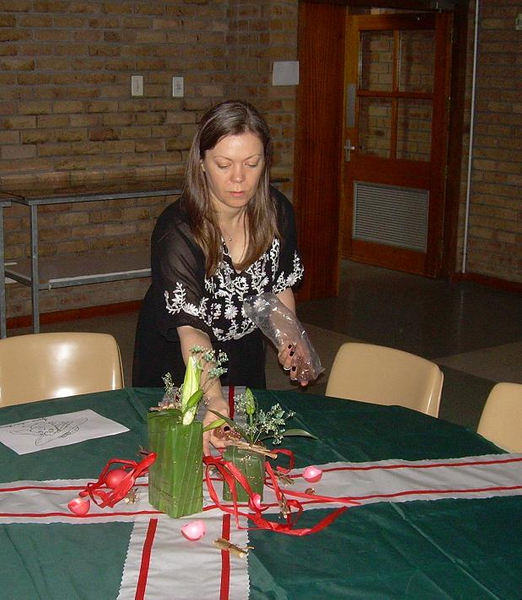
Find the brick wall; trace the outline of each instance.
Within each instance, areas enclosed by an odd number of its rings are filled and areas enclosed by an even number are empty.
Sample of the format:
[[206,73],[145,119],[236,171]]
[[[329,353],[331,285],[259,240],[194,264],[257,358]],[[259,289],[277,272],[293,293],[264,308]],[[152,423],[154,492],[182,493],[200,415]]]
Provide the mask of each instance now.
[[[52,173],[73,179],[96,176],[101,172],[116,170],[138,175],[180,171],[199,112],[224,97],[228,74],[226,38],[228,27],[227,4],[219,1],[180,2],[80,1],[64,0],[6,0],[0,4],[2,49],[0,81],[2,92],[0,111],[2,128],[0,169],[3,178]],[[185,99],[173,99],[170,93],[172,75],[185,75],[186,95]],[[142,98],[130,96],[130,74],[142,74],[144,78],[144,94]]]
[[[272,66],[274,61],[296,60],[297,46],[298,0],[280,0],[256,2],[245,0],[230,0],[230,26],[227,41],[229,48],[229,63],[231,75],[231,84],[229,88],[229,96],[248,100],[255,104],[266,116],[274,139],[274,176],[291,177],[293,170],[293,158],[295,131],[295,112],[296,90],[291,86],[272,86]],[[282,188],[291,195],[291,186],[287,185]]]
[[[467,271],[510,281],[522,282],[522,200],[521,196],[522,174],[522,105],[520,84],[522,80],[522,31],[515,31],[515,17],[521,10],[521,4],[512,0],[482,0],[479,22],[479,37],[475,129],[471,180],[472,184],[469,217],[469,229],[467,255]],[[470,39],[473,33],[474,2],[470,7]],[[463,141],[469,143],[469,137]]]
[[[126,178],[181,174],[189,145],[200,115],[215,102],[232,97],[250,100],[265,113],[275,139],[274,176],[292,177],[295,130],[295,87],[272,87],[271,74],[273,61],[296,59],[298,0],[106,0],[0,0],[0,183],[23,182],[35,184],[48,178],[63,183],[121,176]],[[467,271],[513,281],[522,281],[520,124],[521,32],[514,31],[515,16],[521,5],[513,0],[482,0],[479,70]],[[150,199],[87,205],[42,207],[41,251],[46,255],[148,244],[152,224],[168,199],[161,201]],[[43,312],[142,298],[147,280],[133,281],[62,289],[41,294]],[[11,261],[29,254],[27,209],[16,206],[5,211],[6,258]],[[29,289],[12,283],[7,288],[9,316],[30,314]],[[130,97],[131,74],[144,75],[144,97]],[[171,76],[185,77],[185,98],[171,98]],[[467,135],[463,136],[464,162],[460,224],[462,249]],[[470,10],[470,46],[472,33],[473,1]],[[291,196],[291,182],[282,187]]]
[[[273,60],[295,60],[297,43],[297,0],[252,2],[237,0],[159,0],[149,1],[113,0],[0,0],[0,181],[2,185],[37,184],[45,180],[67,183],[123,177],[127,179],[181,174],[196,124],[204,111],[217,102],[232,97],[250,100],[265,113],[275,139],[275,177],[292,177],[293,143],[295,132],[295,87],[271,87],[271,73]],[[174,198],[44,206],[39,209],[41,256],[49,256],[141,245],[147,247],[154,221],[166,203]],[[41,293],[41,311],[46,312],[143,298],[148,280],[130,281],[68,288]],[[29,255],[29,225],[27,208],[15,206],[5,211],[6,260],[14,260]],[[30,314],[30,290],[17,284],[7,285],[8,316]],[[130,97],[130,79],[133,74],[144,76],[144,97]],[[185,96],[180,99],[171,97],[171,76],[184,76]],[[291,196],[291,183],[283,187]]]

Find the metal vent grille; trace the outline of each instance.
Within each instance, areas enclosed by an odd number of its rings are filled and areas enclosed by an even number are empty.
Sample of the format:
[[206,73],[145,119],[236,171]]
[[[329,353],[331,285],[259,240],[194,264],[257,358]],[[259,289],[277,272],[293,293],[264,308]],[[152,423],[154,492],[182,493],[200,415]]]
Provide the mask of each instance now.
[[354,182],[354,208],[353,239],[367,241],[424,252],[426,251],[427,242],[429,191],[395,186]]

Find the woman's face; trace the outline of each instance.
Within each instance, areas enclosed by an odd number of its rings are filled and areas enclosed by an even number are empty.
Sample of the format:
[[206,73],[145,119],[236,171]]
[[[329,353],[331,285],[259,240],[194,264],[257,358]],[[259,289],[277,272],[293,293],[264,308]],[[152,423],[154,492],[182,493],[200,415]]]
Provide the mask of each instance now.
[[207,150],[201,164],[206,177],[211,199],[216,209],[220,211],[245,207],[256,192],[264,167],[264,155],[262,143],[258,136],[252,133],[245,133],[238,135],[229,135],[220,140],[214,148]]

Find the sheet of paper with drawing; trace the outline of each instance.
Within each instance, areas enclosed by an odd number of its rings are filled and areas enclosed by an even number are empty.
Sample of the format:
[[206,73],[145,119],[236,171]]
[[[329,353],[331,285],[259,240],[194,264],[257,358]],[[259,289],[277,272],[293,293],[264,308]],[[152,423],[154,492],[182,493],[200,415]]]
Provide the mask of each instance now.
[[0,442],[21,455],[57,447],[73,444],[87,440],[114,435],[126,432],[128,428],[91,410],[89,409],[70,413],[50,416],[27,420],[16,423],[0,426]]

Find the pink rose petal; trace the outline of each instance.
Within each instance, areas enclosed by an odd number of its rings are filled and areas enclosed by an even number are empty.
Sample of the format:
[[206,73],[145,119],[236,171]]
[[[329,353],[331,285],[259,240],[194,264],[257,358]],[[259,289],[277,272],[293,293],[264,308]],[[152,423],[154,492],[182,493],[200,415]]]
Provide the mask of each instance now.
[[314,466],[308,466],[303,472],[303,477],[307,482],[314,483],[319,481],[322,477],[322,470]]
[[202,520],[194,520],[181,527],[181,532],[184,537],[189,540],[194,541],[201,539],[205,534],[206,529],[205,524]]
[[79,516],[82,516],[88,513],[90,508],[90,502],[89,498],[81,498],[77,497],[70,501],[67,506],[71,512]]

